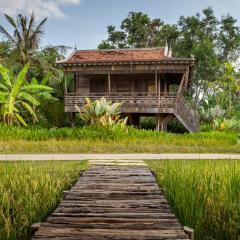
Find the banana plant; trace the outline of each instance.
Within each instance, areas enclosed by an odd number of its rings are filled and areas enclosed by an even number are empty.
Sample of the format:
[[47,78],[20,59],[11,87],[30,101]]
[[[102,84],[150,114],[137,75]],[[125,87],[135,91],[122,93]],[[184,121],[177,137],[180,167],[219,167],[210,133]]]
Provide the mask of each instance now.
[[0,64],[0,98],[1,116],[5,124],[10,125],[15,124],[27,126],[27,123],[25,117],[30,116],[34,122],[38,121],[36,113],[36,107],[39,106],[42,99],[46,100],[57,100],[52,96],[53,90],[51,87],[45,86],[51,76],[49,74],[43,79],[41,83],[38,83],[37,79],[33,78],[30,83],[26,81],[26,76],[28,72],[30,65],[31,64],[27,63],[16,77],[13,74],[9,69]]
[[120,118],[121,114],[120,110],[122,103],[112,103],[111,101],[107,101],[103,96],[101,99],[94,101],[89,100],[91,99],[86,98],[86,103],[84,107],[82,109],[77,106],[75,106],[79,113],[81,119],[85,122],[92,125],[108,126],[125,125],[127,121],[127,118],[122,119]]

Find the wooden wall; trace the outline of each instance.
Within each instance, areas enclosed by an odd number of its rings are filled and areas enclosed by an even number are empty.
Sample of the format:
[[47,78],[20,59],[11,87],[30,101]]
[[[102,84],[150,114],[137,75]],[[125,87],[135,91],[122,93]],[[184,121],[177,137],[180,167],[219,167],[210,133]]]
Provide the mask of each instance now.
[[[155,80],[155,74],[111,74],[110,77],[110,92],[122,93],[127,92],[143,92],[156,93],[157,91],[156,87],[157,87]],[[76,74],[76,94],[88,94],[89,92],[108,93],[108,74],[90,75]],[[157,74],[158,81],[158,88],[160,87],[161,92],[169,92],[169,85],[172,84],[179,85],[181,78],[182,74]],[[161,85],[159,87],[159,80]]]

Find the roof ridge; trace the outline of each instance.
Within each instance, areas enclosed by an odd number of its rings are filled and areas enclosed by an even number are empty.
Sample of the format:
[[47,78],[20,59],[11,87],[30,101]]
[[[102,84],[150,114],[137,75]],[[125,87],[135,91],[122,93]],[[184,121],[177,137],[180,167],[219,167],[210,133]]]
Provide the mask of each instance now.
[[93,51],[100,51],[98,52],[103,51],[141,51],[145,50],[149,51],[156,50],[164,50],[164,47],[154,47],[150,48],[150,47],[148,48],[129,48],[113,49],[79,49],[75,51],[77,52],[81,52],[86,51],[86,52],[90,51],[88,52]]

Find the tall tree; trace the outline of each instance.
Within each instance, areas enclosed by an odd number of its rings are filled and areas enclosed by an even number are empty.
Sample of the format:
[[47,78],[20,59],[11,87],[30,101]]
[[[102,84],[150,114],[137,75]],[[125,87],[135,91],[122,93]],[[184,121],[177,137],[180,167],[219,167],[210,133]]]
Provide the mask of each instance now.
[[217,29],[218,25],[218,21],[214,15],[212,8],[208,8],[203,10],[202,16],[198,14],[188,17],[181,16],[178,22],[179,36],[174,52],[176,56],[187,57],[191,57],[192,55],[195,57],[196,63],[195,71],[192,88],[195,99],[194,103],[199,104],[201,100],[204,96],[206,92],[208,82],[216,80],[220,72],[220,64],[216,50]]
[[152,47],[156,46],[158,41],[157,34],[160,30],[163,25],[162,19],[155,19],[151,20],[148,15],[141,12],[130,12],[128,16],[121,22],[120,30],[116,30],[116,27],[111,25],[107,28],[108,32],[108,36],[107,40],[103,40],[98,47],[101,48],[135,48]]
[[236,67],[240,52],[240,30],[237,24],[237,20],[230,15],[224,16],[219,20],[216,17],[212,8],[208,7],[196,15],[185,17],[181,16],[176,24],[165,24],[159,19],[150,19],[146,14],[139,12],[132,12],[121,22],[120,30],[116,30],[115,26],[108,26],[108,38],[99,44],[99,48],[124,48],[153,47],[164,46],[166,42],[173,47],[173,55],[176,57],[189,57],[194,56],[196,61],[195,72],[192,87],[190,92],[194,97],[194,103],[200,105],[208,91],[209,83],[219,80],[224,73],[225,63],[229,62]]
[[1,24],[0,27],[0,31],[6,38],[10,43],[12,45],[13,51],[12,53],[20,64],[23,66],[27,63],[31,61],[37,61],[36,57],[36,53],[39,48],[40,41],[43,34],[43,27],[46,22],[47,18],[45,18],[38,24],[36,24],[35,17],[33,13],[32,13],[29,19],[21,14],[18,15],[16,21],[10,16],[6,14],[4,15],[9,24],[13,27],[13,34],[9,33]]
[[[1,24],[0,27],[0,32],[6,40],[5,43],[7,43],[9,46],[8,60],[14,61],[19,65],[18,71],[29,62],[31,63],[30,68],[28,75],[28,80],[34,75],[39,75],[37,76],[42,77],[49,71],[53,72],[53,76],[59,79],[62,75],[60,71],[54,67],[56,58],[60,58],[64,57],[69,47],[61,46],[54,46],[50,45],[43,48],[40,47],[41,39],[44,33],[44,26],[48,18],[43,19],[37,24],[34,13],[32,13],[30,17],[24,16],[22,14],[18,14],[16,19],[6,14],[5,13],[5,17],[8,22],[13,28],[13,33],[8,32]],[[0,51],[0,59],[2,55]]]

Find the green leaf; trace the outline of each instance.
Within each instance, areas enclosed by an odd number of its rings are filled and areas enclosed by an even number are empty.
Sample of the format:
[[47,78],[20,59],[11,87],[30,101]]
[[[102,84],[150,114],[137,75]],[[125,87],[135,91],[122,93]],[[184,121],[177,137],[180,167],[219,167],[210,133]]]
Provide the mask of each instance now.
[[49,81],[52,76],[51,72],[50,74],[49,72],[43,79],[40,84],[42,85],[46,85],[48,81]]
[[27,103],[22,101],[21,103],[24,108],[32,115],[35,120],[39,120],[38,119],[32,107],[28,104]]
[[11,93],[11,97],[13,98],[17,98],[16,97],[19,91],[21,86],[24,81],[26,75],[30,66],[29,62],[28,65],[27,63],[18,75],[16,81],[14,83],[13,88]]
[[37,94],[38,97],[48,100],[54,101],[58,101],[59,99],[54,97],[48,92],[41,92]]
[[15,113],[15,115],[20,123],[26,127],[27,125],[27,124],[23,118],[17,113]]
[[33,90],[37,91],[36,90],[40,91],[44,90],[42,91],[48,91],[53,92],[54,90],[53,88],[46,86],[38,84],[31,84],[29,85],[24,87],[23,89],[27,91],[31,91]]
[[3,82],[4,80],[5,82],[8,86],[12,86],[11,82],[10,78],[11,80],[10,74],[8,69],[6,68],[1,64],[0,65],[0,74],[1,74],[3,78]]
[[20,92],[22,93],[19,93],[19,97],[20,97],[28,101],[32,104],[36,106],[40,105],[40,102],[34,97],[28,93],[24,92]]
[[9,92],[9,91],[8,87],[1,83],[0,84],[0,89],[1,89],[5,90]]
[[30,83],[33,84],[38,84],[38,82],[36,78],[32,78]]

